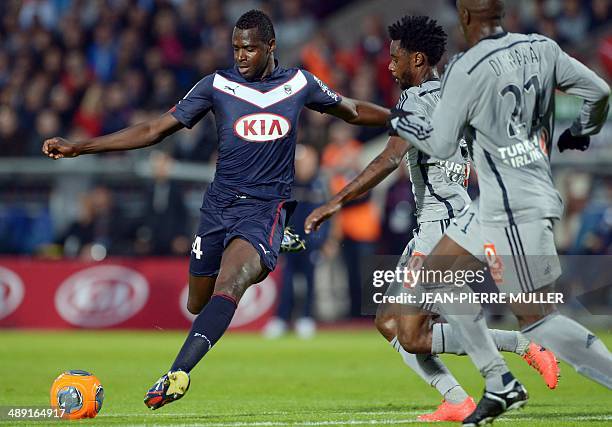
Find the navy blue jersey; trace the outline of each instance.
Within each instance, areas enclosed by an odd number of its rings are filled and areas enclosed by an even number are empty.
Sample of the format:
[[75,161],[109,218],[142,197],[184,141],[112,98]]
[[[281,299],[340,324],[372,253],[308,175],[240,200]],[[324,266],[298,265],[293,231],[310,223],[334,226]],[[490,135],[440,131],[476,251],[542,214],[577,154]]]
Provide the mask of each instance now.
[[294,156],[298,119],[303,106],[321,112],[341,101],[341,97],[308,71],[295,68],[286,69],[277,65],[271,75],[260,81],[247,82],[236,68],[218,71],[201,79],[172,110],[172,115],[189,129],[207,113],[212,110],[215,116],[219,146],[219,153],[213,186],[216,191],[237,193],[267,200],[290,198],[294,175]]

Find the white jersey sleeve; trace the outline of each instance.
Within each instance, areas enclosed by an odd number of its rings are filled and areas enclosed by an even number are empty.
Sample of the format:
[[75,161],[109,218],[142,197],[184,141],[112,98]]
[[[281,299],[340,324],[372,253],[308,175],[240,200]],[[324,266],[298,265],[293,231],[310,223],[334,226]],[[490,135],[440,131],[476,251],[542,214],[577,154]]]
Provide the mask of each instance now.
[[606,120],[609,109],[609,104],[610,88],[607,83],[591,70],[584,65],[561,50],[557,44],[553,42],[558,54],[555,66],[555,71],[558,89],[566,93],[580,97],[584,100],[580,115],[574,122],[571,128],[571,133],[575,136],[591,135],[599,132]]

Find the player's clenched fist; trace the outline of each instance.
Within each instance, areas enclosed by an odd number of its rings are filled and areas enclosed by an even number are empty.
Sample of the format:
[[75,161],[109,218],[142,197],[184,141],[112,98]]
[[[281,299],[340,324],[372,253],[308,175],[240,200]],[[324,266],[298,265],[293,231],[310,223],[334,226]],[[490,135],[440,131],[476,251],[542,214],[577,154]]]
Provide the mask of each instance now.
[[75,157],[79,155],[77,145],[65,139],[58,137],[54,137],[44,141],[42,149],[42,152],[49,157],[54,159],[58,159],[66,157]]
[[329,202],[325,204],[312,211],[306,219],[304,225],[304,229],[306,234],[310,233],[317,230],[324,221],[328,219],[333,215],[339,210],[341,206],[336,203]]

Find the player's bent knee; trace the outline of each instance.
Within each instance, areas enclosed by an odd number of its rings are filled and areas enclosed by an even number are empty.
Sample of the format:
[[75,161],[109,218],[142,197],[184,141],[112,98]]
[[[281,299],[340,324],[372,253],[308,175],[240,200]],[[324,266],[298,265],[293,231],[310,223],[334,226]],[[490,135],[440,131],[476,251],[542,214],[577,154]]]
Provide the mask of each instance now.
[[196,315],[200,313],[203,308],[204,304],[200,302],[198,302],[188,299],[187,304],[187,310],[192,314]]
[[214,294],[222,294],[228,296],[232,298],[238,302],[242,297],[246,291],[253,283],[247,281],[241,280],[236,277],[224,279],[220,276],[217,280],[214,290]]
[[186,306],[187,310],[192,314],[196,315],[199,314],[210,299],[210,295],[189,295]]
[[404,328],[399,330],[398,335],[398,340],[405,351],[415,354],[427,354],[431,352],[431,347],[428,343],[426,337],[423,337],[418,330]]
[[204,307],[209,301],[215,285],[216,276],[196,276],[190,275],[189,280],[189,292],[186,307],[189,312],[193,314],[199,314]]
[[387,341],[391,341],[397,334],[397,325],[398,323],[396,317],[392,315],[381,313],[377,313],[375,320],[375,325],[377,329],[380,333]]

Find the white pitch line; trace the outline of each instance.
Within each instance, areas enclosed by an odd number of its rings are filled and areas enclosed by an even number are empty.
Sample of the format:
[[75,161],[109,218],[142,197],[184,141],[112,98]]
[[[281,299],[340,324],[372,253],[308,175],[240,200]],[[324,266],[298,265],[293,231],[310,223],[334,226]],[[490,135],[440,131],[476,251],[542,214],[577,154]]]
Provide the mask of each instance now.
[[[358,420],[350,419],[346,420],[324,421],[311,421],[291,422],[269,421],[237,422],[224,422],[208,423],[202,422],[194,423],[172,424],[174,426],[188,427],[195,426],[222,427],[265,427],[288,426],[323,426],[346,425],[382,425],[405,424],[414,424],[422,422],[414,418],[408,419],[387,419],[365,420]],[[596,421],[612,421],[612,415],[603,415],[601,416],[580,416],[559,418],[557,422]],[[538,417],[503,417],[496,420],[499,423],[510,423],[535,421],[545,422],[544,418]],[[147,423],[145,424],[128,424],[131,426],[150,426],[155,424]],[[168,414],[166,415],[176,417],[176,414]]]
[[[324,411],[330,415],[346,416],[355,415],[400,415],[404,416],[415,415],[419,415],[427,411],[426,408],[421,411],[358,411],[344,412]],[[258,413],[259,416],[292,416],[310,414],[310,415],[321,413],[317,411],[299,411],[297,412],[278,412]],[[178,414],[174,413],[156,413],[151,415],[151,417],[201,417],[203,413],[182,413]],[[115,413],[102,415],[98,418],[132,417],[133,416],[146,416],[150,412],[146,412],[142,413]],[[230,417],[235,415],[233,414],[229,414],[217,413],[213,415],[219,417]]]
[[[171,424],[172,426],[181,427],[201,426],[214,427],[264,427],[287,426],[323,426],[346,425],[388,425],[400,423],[402,424],[413,423],[424,423],[416,419],[410,418],[412,419],[395,419],[361,420],[317,421],[289,422],[260,421],[262,422],[243,422],[221,423],[205,423]],[[147,423],[145,424],[129,424],[128,426],[153,426],[156,424]],[[168,424],[164,424],[166,427]]]

